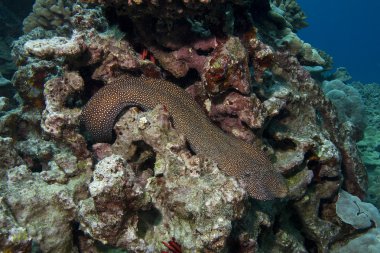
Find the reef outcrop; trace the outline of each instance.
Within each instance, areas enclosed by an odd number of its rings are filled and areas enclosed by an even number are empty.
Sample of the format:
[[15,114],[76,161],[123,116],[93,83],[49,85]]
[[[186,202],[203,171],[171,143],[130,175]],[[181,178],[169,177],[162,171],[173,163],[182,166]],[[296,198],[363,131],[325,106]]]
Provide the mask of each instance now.
[[[294,1],[168,1],[152,1],[96,0],[68,1],[36,1],[34,10],[24,23],[25,34],[14,43],[13,54],[18,68],[12,80],[17,92],[17,98],[0,100],[0,151],[6,154],[0,158],[0,166],[4,167],[0,174],[0,222],[12,230],[0,231],[0,243],[9,250],[28,249],[32,246],[46,252],[96,252],[100,249],[118,249],[136,252],[158,252],[166,250],[163,243],[175,239],[184,252],[327,252],[338,245],[344,245],[352,235],[366,236],[339,217],[336,206],[342,189],[363,200],[367,190],[367,172],[360,158],[356,143],[357,135],[351,121],[339,114],[339,110],[323,91],[322,82],[331,80],[314,79],[309,71],[311,67],[328,71],[332,58],[298,38],[294,32],[304,26],[304,16]],[[214,157],[206,155],[189,144],[186,134],[178,131],[165,102],[153,107],[150,111],[135,106],[123,111],[112,124],[113,134],[110,143],[94,143],[80,122],[82,110],[100,88],[128,75],[138,79],[142,76],[168,81],[189,93],[186,99],[194,99],[199,105],[199,110],[191,112],[208,118],[231,138],[239,138],[247,146],[252,145],[266,156],[275,170],[284,177],[288,190],[286,197],[265,202],[249,197],[245,186],[234,177],[224,173]],[[185,123],[191,126],[200,117],[185,117]],[[178,96],[171,100],[192,111]],[[55,8],[46,8],[48,2]],[[237,152],[232,144],[231,153]]]

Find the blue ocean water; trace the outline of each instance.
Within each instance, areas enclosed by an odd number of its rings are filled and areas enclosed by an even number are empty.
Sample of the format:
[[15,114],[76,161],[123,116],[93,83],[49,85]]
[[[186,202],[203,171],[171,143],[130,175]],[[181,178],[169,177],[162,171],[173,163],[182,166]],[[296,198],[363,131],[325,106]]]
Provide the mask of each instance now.
[[373,82],[380,83],[380,20],[379,16],[380,4],[380,0],[368,0],[364,1],[356,0],[298,0],[298,2],[308,17],[309,27],[302,29],[298,33],[301,38],[315,47],[325,51],[334,58],[334,67],[345,66],[355,81],[360,81],[364,83],[369,83]]

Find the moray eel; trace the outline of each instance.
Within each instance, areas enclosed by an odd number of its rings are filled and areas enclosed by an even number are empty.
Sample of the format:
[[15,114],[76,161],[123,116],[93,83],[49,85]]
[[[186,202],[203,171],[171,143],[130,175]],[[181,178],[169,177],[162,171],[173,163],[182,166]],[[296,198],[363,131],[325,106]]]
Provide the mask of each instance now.
[[112,130],[119,114],[128,106],[138,105],[144,108],[153,108],[159,104],[164,105],[168,110],[172,118],[174,127],[185,136],[190,145],[195,152],[209,157],[216,162],[221,170],[228,175],[236,177],[243,185],[249,194],[255,199],[266,200],[285,197],[288,191],[285,181],[281,174],[275,170],[269,159],[260,149],[232,136],[227,134],[212,123],[199,106],[187,92],[174,84],[167,81],[142,77],[123,76],[100,89],[83,108],[80,120],[96,142],[110,142],[112,138]]

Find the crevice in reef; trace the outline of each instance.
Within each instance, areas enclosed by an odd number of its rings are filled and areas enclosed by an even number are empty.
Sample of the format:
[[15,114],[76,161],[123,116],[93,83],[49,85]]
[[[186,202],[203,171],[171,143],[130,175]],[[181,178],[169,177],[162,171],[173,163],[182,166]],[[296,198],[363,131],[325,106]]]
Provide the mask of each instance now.
[[85,103],[82,99],[83,96],[81,95],[84,93],[80,92],[74,92],[76,93],[69,94],[66,99],[64,103],[64,107],[69,108],[67,109],[82,108]]
[[94,71],[101,64],[95,64],[97,65],[92,65],[80,68],[79,71],[80,74],[83,79],[85,85],[84,86],[83,90],[80,94],[80,100],[81,98],[83,104],[86,104],[91,97],[102,87],[105,85],[102,81],[93,79],[91,77]]
[[80,237],[84,237],[85,235],[85,233],[81,230],[80,229],[80,223],[78,222],[73,222],[72,225],[72,229],[73,245],[78,249],[79,253],[85,253],[80,250],[81,246],[80,243]]
[[295,150],[297,146],[295,142],[289,138],[286,138],[281,140],[274,142],[276,143],[272,145],[273,148],[285,151],[290,150]]
[[156,154],[151,146],[147,144],[143,141],[135,141],[131,144],[135,147],[134,154],[128,161],[129,162],[131,166],[137,174],[137,176],[140,176],[142,172],[149,169],[154,170],[154,166],[156,161]]
[[[286,125],[276,124],[275,128],[276,130],[273,130],[273,128],[266,130],[263,131],[263,137],[267,140],[271,147],[275,148],[277,150],[285,151],[296,150],[297,146],[297,144],[290,138],[286,138],[279,140],[278,140],[273,136],[274,132],[275,131],[286,131]],[[272,128],[274,125],[275,124],[272,124]]]
[[137,216],[138,214],[138,220],[137,227],[138,231],[137,236],[140,238],[144,238],[148,230],[157,225],[159,225],[162,220],[162,214],[157,208],[153,207],[149,210],[145,210],[147,211],[142,210],[138,211]]
[[29,167],[32,172],[36,172],[38,173],[42,172],[44,167],[45,167],[46,169],[47,165],[44,166],[39,159],[35,158],[36,159],[31,159],[31,164],[29,166],[31,167]]
[[166,76],[167,80],[169,80],[174,83],[175,83],[182,88],[185,89],[193,84],[198,81],[201,81],[201,78],[196,70],[191,68],[184,77],[177,78],[168,72],[165,73],[167,74]]

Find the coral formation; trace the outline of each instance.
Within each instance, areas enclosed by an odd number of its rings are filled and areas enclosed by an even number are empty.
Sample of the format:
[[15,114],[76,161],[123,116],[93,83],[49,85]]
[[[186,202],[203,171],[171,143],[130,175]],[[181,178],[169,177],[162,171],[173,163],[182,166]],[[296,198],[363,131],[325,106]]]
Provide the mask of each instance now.
[[113,123],[122,110],[129,104],[137,104],[145,108],[152,108],[162,103],[172,116],[173,123],[177,130],[184,135],[194,151],[209,157],[214,160],[227,175],[234,176],[243,183],[251,196],[257,199],[264,200],[285,197],[287,193],[287,187],[281,175],[272,167],[271,163],[262,151],[258,148],[248,145],[244,142],[224,134],[219,128],[215,127],[203,113],[197,103],[182,89],[171,83],[153,79],[126,77],[121,77],[112,83],[105,86],[94,95],[83,110],[82,118],[87,129],[92,135],[95,142],[109,142],[112,138],[112,131]]
[[357,252],[362,251],[370,253],[377,253],[380,246],[380,242],[379,238],[380,234],[380,229],[378,228],[372,228],[366,233],[352,240],[348,243],[345,245],[338,245],[340,246],[335,248],[330,252],[335,253],[353,253]]
[[75,1],[71,0],[37,0],[33,6],[33,12],[24,20],[23,25],[23,30],[26,34],[34,29],[34,28],[41,27],[48,30],[56,30],[60,33],[61,32],[69,29],[69,20],[72,14],[72,7]]
[[[0,158],[0,167],[5,168],[11,168],[22,164],[23,162],[22,160],[15,149],[14,144],[12,138],[6,137],[5,138],[1,137],[0,138],[0,153],[2,154]],[[6,173],[2,169],[1,174],[2,174]]]
[[250,90],[250,74],[248,62],[247,52],[240,40],[236,37],[231,36],[225,43],[219,43],[218,48],[217,46],[208,60],[202,75],[207,93],[214,95],[222,93],[231,87],[244,94],[248,94]]
[[380,123],[380,113],[379,109],[380,93],[380,85],[376,83],[366,84],[356,82],[351,84],[354,87],[358,90],[362,97],[364,102],[365,113],[368,122],[364,134],[363,139],[357,144],[360,151],[363,161],[367,167],[370,180],[367,200],[372,203],[378,208],[380,208],[380,199],[378,193],[380,189],[380,148],[378,140],[380,139],[380,132],[378,127]]
[[377,208],[371,204],[363,202],[358,198],[342,190],[339,194],[338,200],[336,204],[336,211],[339,218],[345,223],[352,225],[356,229],[363,229],[371,227],[374,222],[375,226],[380,226],[380,214]]
[[[85,230],[98,240],[123,247],[127,247],[133,251],[142,253],[146,249],[162,249],[161,242],[173,236],[179,241],[184,249],[198,251],[206,248],[212,251],[216,252],[225,247],[224,243],[231,230],[231,220],[240,218],[244,210],[244,191],[234,178],[223,176],[219,171],[215,163],[197,156],[192,156],[186,147],[183,137],[176,132],[171,126],[168,112],[162,107],[158,107],[153,110],[145,113],[139,113],[135,110],[131,110],[119,119],[115,126],[117,138],[112,147],[113,152],[119,155],[112,155],[101,160],[97,165],[94,172],[94,180],[89,186],[91,197],[80,203],[80,216]],[[138,141],[143,141],[153,148],[157,153],[154,166],[154,178],[151,174],[153,167],[143,170],[142,163],[136,173],[127,163],[125,159],[130,159],[129,149]],[[99,213],[99,218],[94,217],[90,213]],[[209,187],[219,190],[210,192]],[[113,209],[109,209],[111,200]],[[203,225],[194,229],[197,224]]]
[[[69,186],[64,184],[50,184],[44,181],[42,176],[37,173],[32,173],[25,164],[20,166],[7,170],[6,195],[5,201],[10,210],[12,210],[12,215],[19,225],[25,228],[27,232],[26,238],[30,236],[44,252],[71,252],[73,247],[72,224],[75,213],[75,198],[80,195],[84,189],[84,183],[89,180],[88,173],[71,180]],[[52,165],[47,172],[53,172],[54,169]],[[60,240],[55,239],[60,237]]]
[[0,196],[0,240],[1,250],[4,252],[30,252],[32,247],[32,238],[28,236],[27,230],[23,227],[19,226],[14,218],[11,214],[11,212],[4,201],[4,199]]
[[361,96],[357,90],[353,87],[351,85],[347,85],[342,81],[338,79],[336,79],[329,81],[325,81],[322,83],[322,87],[327,96],[332,102],[336,108],[338,112],[338,117],[342,123],[347,123],[352,124],[355,131],[355,138],[357,141],[361,139],[363,135],[363,132],[366,126],[366,115],[364,111],[364,107],[363,102]]
[[271,17],[280,23],[284,26],[289,27],[295,32],[302,28],[306,27],[308,25],[306,21],[306,16],[304,12],[303,12],[301,8],[295,0],[269,0],[272,8],[269,13]]
[[[357,230],[340,218],[341,189],[363,200],[367,189],[367,172],[359,156],[355,125],[344,120],[320,86],[346,76],[326,78],[320,73],[331,68],[331,58],[298,38],[294,32],[303,25],[304,18],[294,1],[152,1],[92,0],[74,1],[37,1],[33,13],[24,23],[26,34],[14,42],[13,55],[18,68],[12,80],[18,95],[0,99],[1,166],[0,181],[0,223],[11,230],[0,229],[0,247],[13,250],[35,248],[44,252],[97,252],[105,248],[138,252],[157,252],[167,250],[162,242],[177,242],[184,252],[327,252],[340,246],[357,245],[377,234],[374,227],[367,231]],[[88,115],[86,110],[102,91],[116,87],[112,83],[127,75],[133,77],[135,89],[145,89],[143,80],[151,80],[150,97],[143,97],[139,100],[150,101],[154,98],[169,97],[168,101],[158,99],[144,112],[135,107],[115,115],[107,127],[107,134],[114,134],[114,143],[92,143],[88,133],[80,124],[80,115]],[[271,166],[280,171],[289,189],[286,198],[266,202],[251,198],[239,180],[223,172],[223,158],[217,159],[219,154],[235,163],[253,147],[266,155]],[[205,114],[216,124],[207,134],[201,134],[200,119],[209,121]],[[182,127],[178,124],[178,115],[170,109],[181,106]],[[193,145],[192,137],[197,135],[203,149]],[[220,136],[231,146],[215,145]],[[169,84],[176,92],[162,94]],[[220,149],[211,154],[203,151],[210,148]],[[105,109],[113,103],[106,103],[97,107]],[[193,128],[191,132],[181,131],[184,127]],[[317,70],[311,74],[307,69]]]
[[[380,214],[378,209],[374,206],[372,204],[363,202],[355,196],[354,196],[342,190],[339,194],[339,198],[336,204],[336,211],[339,218],[345,223],[350,225],[362,233],[356,234],[354,239],[349,240],[348,242],[344,240],[338,243],[333,247],[331,252],[337,253],[356,252],[359,250],[364,250],[370,252],[377,252],[380,245],[380,242],[378,237],[380,221]],[[366,228],[370,228],[369,230],[365,230]]]

